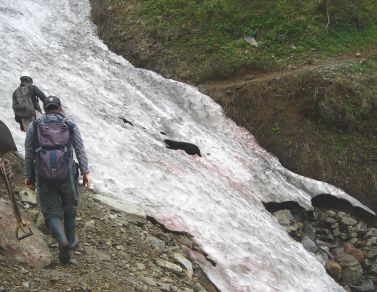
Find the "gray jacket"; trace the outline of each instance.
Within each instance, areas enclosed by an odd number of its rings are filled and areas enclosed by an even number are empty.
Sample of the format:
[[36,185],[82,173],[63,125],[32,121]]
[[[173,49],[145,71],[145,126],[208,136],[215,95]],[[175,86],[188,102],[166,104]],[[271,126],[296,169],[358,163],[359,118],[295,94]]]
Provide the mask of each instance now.
[[[69,120],[61,113],[48,113],[44,115],[39,119],[44,119],[60,121],[63,119],[73,125],[73,133],[72,142],[75,153],[78,160],[81,174],[84,175],[89,173],[88,161],[87,156],[84,145],[82,140],[81,135],[77,126],[73,121]],[[34,131],[34,122],[28,127],[25,140],[25,158],[24,173],[25,177],[34,181],[33,172],[34,174],[33,168],[35,157],[36,143],[36,139]]]

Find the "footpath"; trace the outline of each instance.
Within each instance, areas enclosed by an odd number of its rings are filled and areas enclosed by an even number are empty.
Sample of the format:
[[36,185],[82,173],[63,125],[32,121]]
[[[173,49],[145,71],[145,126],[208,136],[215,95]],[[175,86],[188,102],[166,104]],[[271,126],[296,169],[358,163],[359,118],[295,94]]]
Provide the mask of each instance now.
[[34,235],[19,242],[15,238],[15,222],[2,177],[0,181],[0,292],[7,291],[186,291],[211,292],[217,290],[211,283],[200,268],[189,260],[187,249],[201,251],[187,235],[170,233],[162,227],[142,216],[124,212],[115,206],[111,207],[99,201],[93,192],[85,192],[81,194],[78,210],[77,226],[80,245],[78,249],[73,252],[73,258],[69,264],[61,265],[58,261],[58,246],[49,234],[37,206],[35,197],[32,192],[25,190],[22,184],[22,173],[23,161],[15,155],[8,155],[15,173],[14,188],[24,218],[33,222],[32,228]]

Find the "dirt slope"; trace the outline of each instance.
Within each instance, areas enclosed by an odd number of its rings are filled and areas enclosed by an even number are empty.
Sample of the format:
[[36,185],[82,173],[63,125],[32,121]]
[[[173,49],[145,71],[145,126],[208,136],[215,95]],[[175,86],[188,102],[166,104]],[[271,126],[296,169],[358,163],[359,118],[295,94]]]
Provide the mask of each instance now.
[[[136,220],[128,214],[117,211],[97,201],[93,193],[85,192],[81,194],[78,210],[77,227],[81,246],[74,252],[73,259],[68,265],[62,266],[58,261],[58,250],[56,242],[51,237],[45,227],[43,220],[33,224],[34,235],[24,240],[31,245],[25,249],[30,249],[40,241],[48,243],[47,253],[51,253],[52,260],[49,265],[30,262],[24,263],[25,258],[14,253],[20,243],[15,240],[13,230],[0,230],[0,291],[140,291],[217,291],[197,265],[193,264],[193,276],[189,277],[185,269],[179,271],[180,267],[174,259],[174,253],[184,254],[185,248],[191,248],[200,252],[198,248],[188,236],[170,233],[159,226],[148,221]],[[16,175],[13,181],[15,190],[22,188],[22,171],[23,161],[16,156],[12,155],[7,157],[11,160]],[[38,212],[38,208],[24,203],[19,202],[24,217],[33,220]],[[2,176],[0,178],[0,201],[1,207],[6,207],[8,202]],[[0,208],[0,227],[4,220],[11,220]],[[163,262],[175,263],[174,269],[162,267]],[[35,231],[40,228],[46,235]]]

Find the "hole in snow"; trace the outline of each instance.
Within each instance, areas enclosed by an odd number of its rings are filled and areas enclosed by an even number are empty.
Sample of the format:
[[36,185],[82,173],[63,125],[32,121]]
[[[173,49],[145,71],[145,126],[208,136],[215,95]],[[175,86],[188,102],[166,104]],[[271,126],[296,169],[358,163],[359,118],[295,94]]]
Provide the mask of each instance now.
[[283,210],[289,210],[290,212],[297,221],[307,220],[312,221],[314,217],[314,215],[313,211],[308,211],[296,202],[294,201],[287,201],[283,202],[279,202],[281,203],[273,202],[263,202],[264,206],[271,214],[275,214]]
[[354,206],[348,201],[344,199],[340,199],[332,195],[328,194],[322,194],[312,198],[312,203],[313,207],[324,208],[335,209],[350,213],[368,222],[372,222],[376,220],[376,216],[375,216],[364,209],[360,207]]
[[127,119],[123,117],[119,117],[119,119],[120,119],[126,124],[131,124],[129,125],[133,126],[133,123],[128,120]]
[[279,202],[281,203],[273,202],[266,202],[268,203],[263,202],[264,205],[267,211],[268,211],[271,213],[273,213],[277,211],[285,209],[301,211],[305,211],[305,209],[296,202],[294,201],[287,201],[285,202]]
[[201,157],[201,155],[199,147],[194,144],[185,142],[174,141],[172,140],[167,139],[163,141],[167,144],[167,148],[169,149],[178,150],[184,150],[187,154],[192,155],[197,155]]

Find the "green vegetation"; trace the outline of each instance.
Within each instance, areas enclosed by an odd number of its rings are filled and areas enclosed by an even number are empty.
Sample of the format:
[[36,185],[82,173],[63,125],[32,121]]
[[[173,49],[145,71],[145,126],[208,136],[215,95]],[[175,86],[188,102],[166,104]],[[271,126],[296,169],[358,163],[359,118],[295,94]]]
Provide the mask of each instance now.
[[[304,58],[308,61],[308,54],[316,57],[332,55],[367,48],[375,45],[377,37],[377,1],[371,0],[354,1],[350,0],[321,0],[265,0],[261,1],[217,0],[140,0],[134,10],[134,16],[141,20],[139,25],[145,25],[148,30],[152,30],[156,39],[164,44],[165,51],[172,57],[179,56],[183,62],[177,65],[196,67],[197,76],[192,76],[194,82],[207,78],[227,76],[245,66],[257,69],[279,68],[291,63],[299,62]],[[251,45],[244,40],[248,36],[254,36],[258,44],[258,48]],[[327,15],[329,15],[330,22],[327,28],[328,20]]]
[[279,134],[281,131],[281,124],[277,122],[273,125],[273,126],[271,130],[272,134]]

